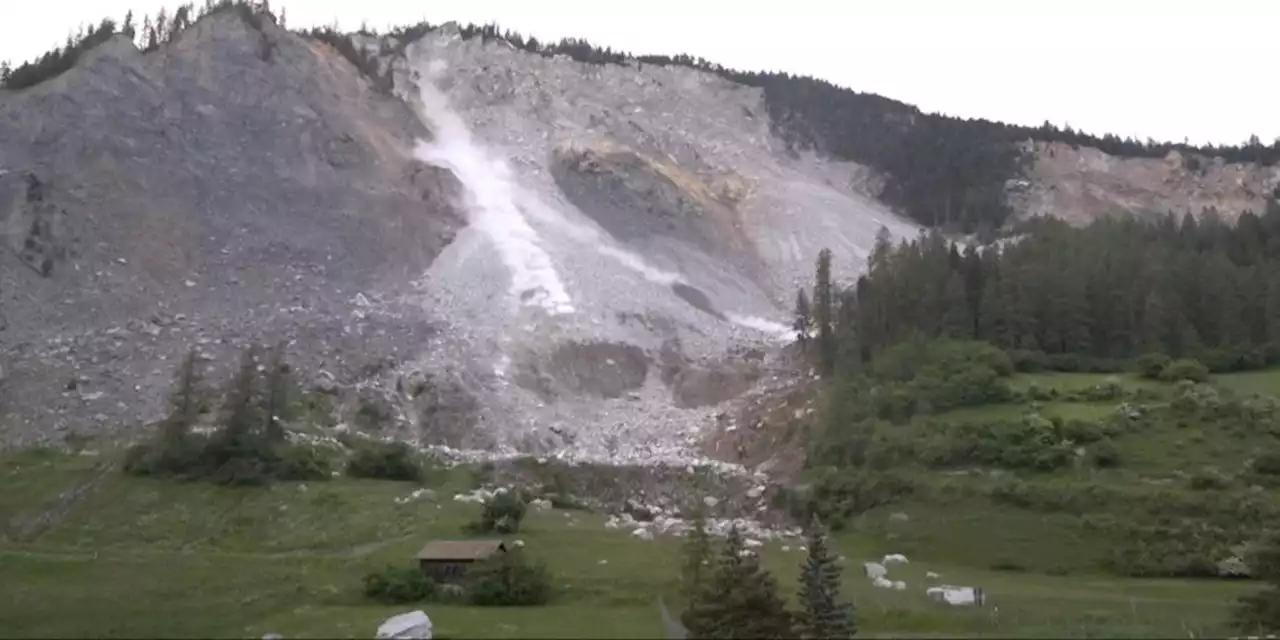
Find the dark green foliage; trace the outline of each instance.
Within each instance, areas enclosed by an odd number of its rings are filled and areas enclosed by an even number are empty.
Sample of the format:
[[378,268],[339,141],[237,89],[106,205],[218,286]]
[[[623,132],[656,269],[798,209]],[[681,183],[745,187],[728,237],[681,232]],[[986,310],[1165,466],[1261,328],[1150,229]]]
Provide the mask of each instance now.
[[479,521],[468,526],[472,532],[485,534],[490,533],[507,534],[518,533],[527,509],[527,505],[523,497],[516,492],[504,491],[495,495],[486,501],[483,507]]
[[[869,257],[866,274],[844,293],[853,300],[854,311],[835,323],[836,341],[855,337],[860,349],[840,352],[837,370],[849,370],[902,343],[914,340],[957,337],[988,342],[1008,352],[1012,364],[1020,371],[1120,372],[1133,360],[1144,377],[1203,380],[1206,372],[1242,371],[1280,363],[1280,223],[1280,206],[1273,206],[1262,217],[1247,213],[1232,227],[1212,213],[1179,222],[1170,217],[1155,224],[1139,220],[1106,218],[1081,228],[1046,219],[1023,222],[1019,241],[962,253],[936,232],[892,248],[884,238]],[[1197,359],[1204,368],[1181,361]]]
[[317,451],[287,442],[283,427],[268,408],[276,408],[279,413],[288,413],[285,403],[289,369],[280,350],[272,357],[273,366],[267,373],[268,384],[264,386],[258,370],[258,348],[253,346],[244,350],[239,369],[227,385],[218,417],[219,427],[211,436],[198,435],[191,432],[206,401],[198,357],[194,352],[188,354],[179,367],[170,401],[170,415],[161,423],[159,433],[151,441],[131,447],[124,460],[123,471],[134,475],[208,481],[232,486],[257,486],[280,480],[323,480],[330,476],[328,459]]
[[1252,461],[1251,468],[1254,473],[1269,476],[1280,477],[1280,451],[1270,451],[1261,454]]
[[351,63],[372,85],[375,91],[389,95],[394,87],[393,76],[389,67],[385,72],[380,71],[377,53],[357,48],[349,35],[338,32],[334,27],[316,27],[305,33],[307,37],[326,43]]
[[1280,532],[1272,532],[1254,554],[1248,560],[1253,576],[1267,582],[1267,586],[1255,593],[1241,598],[1234,616],[1234,624],[1241,632],[1256,635],[1272,634],[1280,632]]
[[429,600],[435,595],[436,586],[433,580],[416,567],[400,567],[388,565],[384,569],[366,574],[363,580],[363,592],[366,597],[385,604],[404,604]]
[[401,442],[371,444],[363,443],[356,448],[346,467],[346,473],[352,477],[414,482],[420,481],[423,476],[423,467],[416,452],[408,444]]
[[740,533],[735,528],[730,533],[715,565],[715,570],[694,599],[688,603],[682,620],[693,638],[786,638],[794,636],[794,620],[778,593],[776,581],[770,573],[761,567],[758,556],[753,553],[747,553]]
[[687,627],[690,621],[686,618],[691,606],[704,591],[715,567],[714,547],[706,527],[705,511],[699,506],[692,514],[691,522],[693,526],[682,545],[682,566],[680,587],[681,598],[685,608],[681,614],[681,622]]
[[546,604],[551,600],[552,586],[549,572],[543,564],[529,560],[519,548],[503,553],[497,553],[474,567],[467,573],[467,591],[469,603],[476,606],[529,606]]
[[835,288],[831,278],[831,265],[832,255],[830,250],[824,248],[820,252],[817,260],[812,314],[817,333],[817,347],[820,370],[827,377],[835,372],[837,353],[837,345],[835,335]]
[[805,290],[802,288],[798,290],[793,316],[793,323],[792,328],[796,333],[797,339],[802,346],[807,346],[807,342],[813,325],[813,317],[812,310],[809,298]]
[[1159,378],[1164,381],[1173,382],[1188,380],[1194,382],[1206,382],[1210,375],[1209,369],[1195,359],[1179,359],[1169,363],[1160,371]]
[[1135,362],[1139,375],[1144,378],[1149,379],[1162,379],[1162,374],[1172,361],[1167,355],[1160,353],[1150,353],[1140,356]]
[[853,605],[840,596],[840,568],[827,547],[827,535],[819,520],[815,516],[810,523],[808,539],[808,555],[802,570],[799,598],[802,608],[797,618],[797,630],[799,637],[808,639],[851,638],[857,633]]
[[1112,440],[1106,439],[1098,442],[1089,449],[1089,455],[1091,463],[1098,468],[1114,468],[1120,466],[1122,460],[1119,448]]

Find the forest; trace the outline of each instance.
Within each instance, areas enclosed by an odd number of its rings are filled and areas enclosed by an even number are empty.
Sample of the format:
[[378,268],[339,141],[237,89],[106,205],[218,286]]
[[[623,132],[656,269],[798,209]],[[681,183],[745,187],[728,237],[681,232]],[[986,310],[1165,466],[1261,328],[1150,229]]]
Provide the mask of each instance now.
[[[516,47],[545,56],[563,55],[587,64],[678,65],[713,73],[735,82],[762,89],[775,131],[795,150],[812,149],[877,169],[886,181],[880,198],[924,226],[967,232],[999,229],[1011,213],[1005,199],[1006,182],[1021,176],[1026,159],[1018,143],[1033,140],[1093,147],[1117,156],[1158,158],[1175,149],[1192,156],[1221,157],[1228,162],[1252,162],[1270,166],[1280,159],[1280,140],[1266,146],[1255,137],[1243,145],[1198,147],[1185,144],[1122,139],[1114,135],[1096,136],[1049,124],[1033,127],[923,113],[913,106],[874,94],[857,92],[819,79],[788,74],[738,71],[689,55],[633,55],[577,39],[546,43],[491,25],[461,27],[462,37],[505,41]],[[236,10],[250,22],[268,18],[283,26],[285,11],[274,12],[267,0],[207,0],[198,12],[188,3],[169,16],[162,12],[135,28],[131,15],[120,26],[111,19],[69,38],[65,45],[19,66],[0,65],[0,86],[13,90],[29,87],[69,70],[81,54],[118,33],[129,34],[143,51],[152,51],[181,34],[195,19],[216,11]],[[380,76],[371,57],[358,51],[336,26],[309,29],[298,34],[330,44],[366,75],[380,92],[392,89],[390,76]],[[389,35],[402,47],[434,27],[427,22],[393,29]],[[375,33],[362,27],[361,33]]]
[[935,230],[894,247],[883,233],[868,261],[866,273],[847,289],[825,284],[820,272],[819,289],[831,286],[831,294],[815,293],[813,303],[802,299],[799,323],[831,323],[821,335],[828,369],[855,371],[882,351],[917,337],[986,341],[1010,353],[1018,369],[1096,372],[1122,371],[1135,357],[1156,353],[1199,360],[1214,372],[1256,369],[1280,361],[1280,202],[1273,200],[1261,216],[1245,212],[1233,226],[1211,211],[1200,218],[1167,216],[1154,224],[1131,218],[1104,218],[1080,229],[1050,218],[1023,223],[1021,233],[994,245],[962,247],[946,240]]

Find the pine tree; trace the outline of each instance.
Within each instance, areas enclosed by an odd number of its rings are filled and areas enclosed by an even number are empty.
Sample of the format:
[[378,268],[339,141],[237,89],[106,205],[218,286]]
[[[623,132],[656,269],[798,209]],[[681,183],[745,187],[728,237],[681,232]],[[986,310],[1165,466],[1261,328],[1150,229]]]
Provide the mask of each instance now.
[[828,550],[826,533],[816,515],[811,520],[808,541],[808,557],[802,569],[800,599],[803,608],[798,617],[798,634],[803,638],[829,639],[834,638],[851,638],[857,633],[853,605],[840,598],[840,568]]
[[263,410],[265,421],[265,433],[268,440],[273,443],[284,442],[285,436],[281,416],[285,414],[288,402],[289,382],[289,367],[284,358],[285,343],[281,342],[272,352],[266,373],[266,392],[263,399]]
[[681,615],[681,621],[687,628],[691,623],[690,612],[698,609],[699,601],[715,568],[714,550],[707,528],[705,512],[699,507],[692,514],[693,529],[689,532],[682,546],[684,559],[681,578],[681,595],[684,606]]
[[796,331],[797,339],[800,343],[802,347],[806,346],[810,331],[813,324],[812,312],[809,299],[805,289],[800,288],[797,293],[794,312],[794,318],[792,328]]
[[1250,560],[1253,576],[1269,583],[1263,590],[1241,597],[1234,613],[1234,625],[1242,632],[1253,635],[1263,635],[1280,633],[1280,532],[1272,532],[1261,548]]
[[260,407],[259,398],[258,349],[255,344],[243,350],[240,364],[237,372],[229,383],[221,413],[221,428],[218,435],[219,442],[230,457],[249,455],[256,446],[255,439],[257,428],[262,422],[259,417]]
[[198,419],[200,406],[203,399],[202,381],[203,377],[197,352],[193,349],[187,353],[180,364],[175,377],[175,382],[169,399],[170,411],[164,423],[162,437],[166,446],[180,444],[188,435]]
[[689,611],[685,623],[691,635],[697,638],[787,638],[794,635],[793,618],[778,593],[775,579],[760,566],[758,556],[747,551],[742,536],[735,527],[729,533],[713,575],[702,588]]
[[833,288],[831,280],[831,266],[832,252],[825,248],[820,251],[817,261],[815,287],[813,298],[813,319],[818,335],[818,346],[821,371],[824,376],[828,376],[834,372],[836,355],[836,346],[834,336],[834,311]]

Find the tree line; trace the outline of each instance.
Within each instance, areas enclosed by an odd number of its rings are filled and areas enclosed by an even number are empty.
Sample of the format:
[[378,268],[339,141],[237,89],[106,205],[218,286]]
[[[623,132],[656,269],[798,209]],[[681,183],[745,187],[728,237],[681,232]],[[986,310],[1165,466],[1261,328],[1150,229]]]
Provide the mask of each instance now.
[[[1194,156],[1220,157],[1229,162],[1253,162],[1270,166],[1280,159],[1280,139],[1268,147],[1256,138],[1237,146],[1205,146],[1125,139],[1112,135],[1096,136],[1048,124],[1032,127],[924,113],[914,106],[874,94],[858,92],[815,78],[784,73],[740,71],[687,55],[634,55],[574,38],[545,43],[493,25],[460,27],[463,39],[503,40],[515,47],[544,56],[564,55],[582,63],[682,66],[717,74],[731,81],[763,89],[772,127],[794,150],[813,149],[875,168],[886,178],[881,198],[922,225],[970,232],[1000,228],[1011,214],[1005,198],[1006,181],[1021,177],[1027,158],[1018,143],[1029,139],[1093,147],[1121,157],[1162,157],[1173,149]],[[67,45],[8,72],[2,84],[11,90],[30,86],[71,68],[80,54],[114,35],[116,23],[105,21],[90,32],[70,39]],[[385,93],[392,89],[389,75],[380,73],[368,54],[357,50],[335,25],[298,33],[333,45]],[[168,18],[162,11],[154,21],[144,19],[138,46],[149,52],[190,26],[192,5],[186,4]],[[254,20],[269,16],[283,25],[284,13],[274,14],[266,0],[207,0],[197,17],[231,8]],[[436,27],[426,22],[395,28],[389,33],[401,48]],[[361,33],[376,34],[364,27]]]
[[744,538],[735,526],[722,543],[712,542],[702,514],[695,514],[693,529],[683,545],[683,559],[680,585],[683,604],[680,621],[691,638],[786,638],[829,639],[852,638],[857,632],[854,605],[841,596],[841,566],[829,547],[827,533],[815,517],[808,526],[807,556],[802,568],[797,598],[799,610],[789,609],[772,574],[761,566],[759,555],[747,547]]
[[269,0],[207,0],[198,8],[190,2],[180,5],[170,14],[162,7],[154,18],[145,14],[140,25],[130,10],[121,23],[109,17],[88,28],[83,27],[68,36],[64,44],[15,67],[8,62],[0,62],[0,88],[15,90],[31,87],[58,76],[72,68],[85,53],[119,35],[127,36],[144,54],[156,51],[162,45],[172,42],[201,18],[224,12],[235,12],[255,28],[260,28],[262,19],[269,19],[283,26],[284,10],[278,15],[272,11]]
[[801,290],[796,303],[796,328],[802,339],[812,340],[818,362],[824,371],[856,370],[881,351],[915,337],[987,341],[1009,352],[1020,370],[1044,368],[1066,371],[1118,371],[1143,353],[1198,359],[1215,372],[1259,368],[1280,361],[1280,201],[1272,201],[1261,216],[1246,212],[1232,225],[1210,210],[1200,218],[1167,216],[1154,223],[1131,218],[1104,218],[1080,229],[1054,219],[1038,219],[1022,225],[1020,234],[994,245],[961,247],[934,230],[894,247],[883,229],[867,262],[866,273],[852,286],[842,288],[830,283],[830,251],[820,254],[813,295]]

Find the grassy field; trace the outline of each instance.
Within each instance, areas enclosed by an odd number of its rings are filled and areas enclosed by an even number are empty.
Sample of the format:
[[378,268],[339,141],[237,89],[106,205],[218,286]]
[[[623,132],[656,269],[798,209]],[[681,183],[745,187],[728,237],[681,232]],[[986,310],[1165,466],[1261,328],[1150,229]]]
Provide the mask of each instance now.
[[[413,484],[345,479],[253,489],[234,489],[127,477],[110,467],[112,455],[75,455],[33,449],[0,460],[0,637],[257,637],[272,631],[288,637],[368,637],[387,616],[410,609],[372,604],[359,593],[362,575],[384,565],[409,563],[417,549],[430,538],[455,538],[480,507],[452,500],[454,493],[475,487],[477,475],[466,469],[434,472],[426,483],[438,496],[398,505],[395,499],[414,490]],[[1015,507],[992,497],[991,487],[1013,479],[1003,474],[934,472],[926,476],[928,488],[909,499],[867,512],[837,536],[836,546],[849,562],[845,585],[857,604],[862,636],[1195,637],[1224,634],[1232,601],[1258,586],[1244,581],[1123,579],[1096,568],[1108,548],[1105,537],[1082,532],[1080,511]],[[605,515],[554,509],[530,512],[521,535],[530,553],[547,562],[556,578],[557,596],[548,607],[492,609],[424,604],[440,636],[453,638],[660,637],[663,631],[655,600],[661,595],[674,607],[680,539],[663,537],[649,543],[603,526]],[[1145,500],[1154,490],[1148,479],[1205,464],[1238,465],[1261,441],[1209,437],[1172,428],[1118,438],[1125,462],[1117,469],[1076,469],[1017,480],[1031,487],[1087,494],[1102,485],[1114,494],[1108,500]],[[1113,412],[1117,402],[1056,402],[971,408],[939,416],[944,420],[1014,419],[1034,407],[1043,415],[1094,420]],[[929,570],[946,583],[980,585],[989,594],[987,609],[957,610],[934,604],[923,593]],[[892,567],[889,577],[909,583],[904,593],[873,588],[857,563],[899,551],[912,559],[909,565]],[[770,542],[763,555],[788,595],[794,591],[802,552]],[[1280,386],[1280,371],[1218,376],[1214,384],[1240,392],[1268,394]],[[1014,386],[1077,390],[1098,384],[1105,375],[1019,375]],[[1146,388],[1158,402],[1173,390],[1167,385],[1123,377],[1126,388]],[[1224,497],[1248,488],[1223,489]]]

